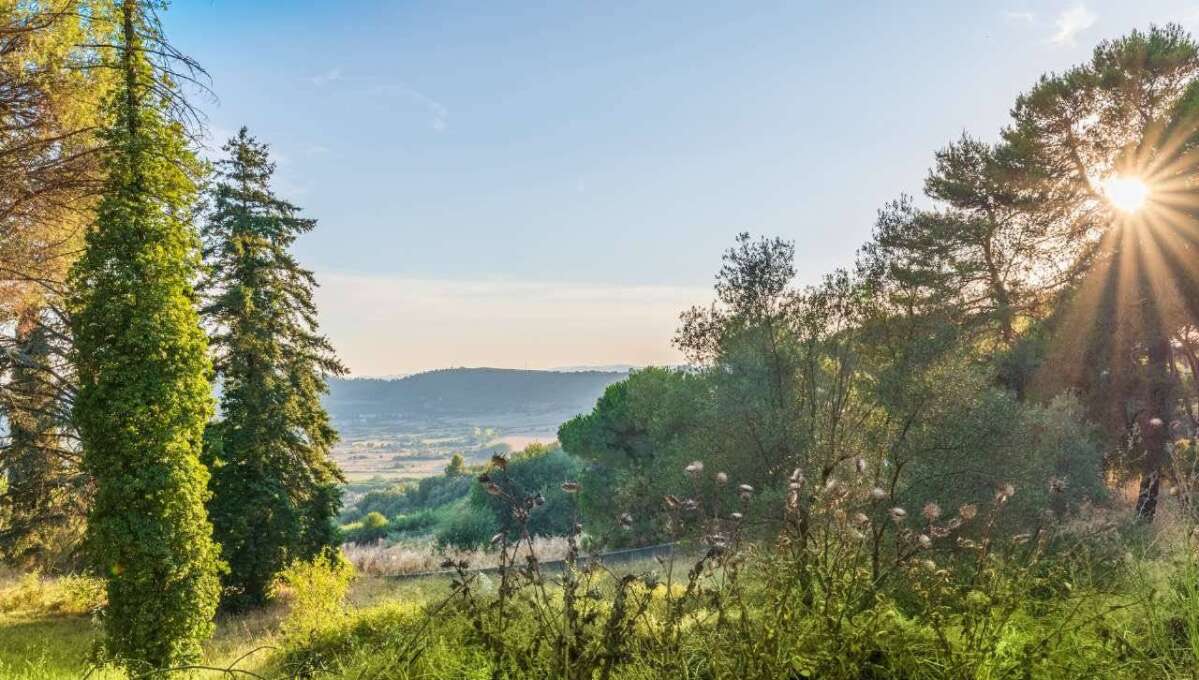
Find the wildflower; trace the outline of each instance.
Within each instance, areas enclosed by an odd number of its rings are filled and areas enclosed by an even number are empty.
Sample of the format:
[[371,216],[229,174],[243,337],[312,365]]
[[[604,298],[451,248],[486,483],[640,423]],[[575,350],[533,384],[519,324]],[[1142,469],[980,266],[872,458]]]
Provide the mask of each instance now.
[[862,526],[866,526],[870,524],[870,518],[865,514],[861,512],[857,512],[853,517],[853,521],[855,525]]
[[692,462],[684,468],[684,472],[693,479],[697,479],[703,471],[704,467],[701,461],[696,460]]
[[699,503],[697,500],[688,498],[683,503],[683,509],[690,512],[699,511]]
[[936,564],[933,560],[929,559],[925,559],[920,561],[920,565],[925,569],[930,572],[936,572],[937,568]]
[[722,486],[728,483],[729,478],[727,473],[723,472],[718,472],[715,476],[715,480],[717,484]]
[[931,548],[933,543],[931,538],[925,534],[920,534],[918,538],[918,542],[921,548],[926,549]]
[[944,538],[950,535],[951,529],[945,527],[935,526],[930,528],[928,533],[934,538]]
[[876,501],[880,501],[886,499],[887,495],[886,491],[879,487],[873,487],[870,493],[872,499]]
[[907,511],[903,508],[898,506],[892,508],[888,511],[891,517],[895,522],[899,522],[905,519],[907,515]]
[[573,494],[579,492],[581,488],[580,484],[576,482],[572,481],[567,481],[562,483],[561,488],[563,491],[569,494]]
[[754,490],[752,486],[748,484],[741,484],[738,488],[739,495],[742,500],[748,502],[752,496]]
[[1163,427],[1164,421],[1159,417],[1154,417],[1149,420],[1149,426],[1155,429]]
[[736,522],[740,522],[743,518],[742,513],[738,512],[734,512],[730,514],[730,519]]
[[923,517],[930,522],[935,520],[941,516],[942,512],[940,506],[934,502],[930,501],[923,506],[922,513]]
[[619,519],[619,523],[622,528],[627,530],[632,528],[633,522],[633,518],[631,514],[626,512],[620,515]]
[[964,521],[971,521],[977,514],[977,506],[974,504],[965,504],[960,507],[958,513],[960,518]]

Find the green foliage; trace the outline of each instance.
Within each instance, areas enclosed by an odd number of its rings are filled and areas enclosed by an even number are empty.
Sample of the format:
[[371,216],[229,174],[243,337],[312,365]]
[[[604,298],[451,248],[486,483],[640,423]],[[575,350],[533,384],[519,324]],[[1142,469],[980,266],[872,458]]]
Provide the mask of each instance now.
[[[563,482],[577,480],[581,471],[580,462],[556,445],[531,444],[523,451],[513,455],[500,466],[493,464],[486,473],[509,493],[537,498],[537,504],[528,510],[529,518],[523,525],[531,535],[564,536],[572,531],[577,519],[573,497],[561,488]],[[489,494],[485,484],[475,484],[470,495],[470,506],[490,512],[493,518],[489,526],[502,528],[515,539],[519,534],[510,509],[503,499]],[[472,530],[465,534],[473,539],[486,523],[471,521],[461,526]],[[475,547],[484,544],[477,541],[473,546],[468,543],[452,542],[458,547]],[[482,537],[485,542],[494,532]]]
[[255,141],[244,128],[224,148],[230,158],[218,162],[219,177],[211,194],[211,209],[204,231],[208,276],[204,284],[208,302],[203,311],[212,326],[217,375],[221,383],[221,422],[216,426],[207,460],[212,470],[212,498],[207,506],[222,553],[230,568],[224,579],[224,606],[237,609],[264,603],[269,585],[284,565],[296,559],[309,559],[337,545],[333,520],[340,506],[341,473],[328,455],[337,437],[319,400],[326,390],[325,375],[345,372],[326,339],[316,334],[316,310],[312,299],[313,275],[296,263],[288,250],[298,235],[314,229],[315,221],[296,216],[300,209],[274,196],[269,186],[273,168],[266,146]]
[[343,538],[345,542],[356,543],[373,543],[386,537],[392,527],[387,518],[379,512],[371,511],[363,519],[358,522],[343,528]]
[[277,581],[273,584],[275,595],[288,601],[288,613],[280,628],[285,639],[293,643],[307,639],[325,626],[337,621],[346,614],[346,597],[355,574],[353,567],[338,553],[324,553],[309,561],[295,561],[279,573]]
[[490,509],[470,503],[464,505],[451,515],[437,530],[435,538],[438,545],[466,549],[476,549],[487,545],[494,534],[500,530],[500,524]]
[[461,476],[467,474],[464,460],[461,454],[455,452],[451,457],[451,459],[444,471],[444,475],[447,477],[452,477]]
[[382,490],[369,491],[348,511],[343,515],[343,520],[357,520],[371,512],[377,512],[387,517],[392,517],[427,510],[434,510],[465,498],[469,494],[474,482],[473,476],[430,476],[413,483],[405,483]]
[[86,249],[72,271],[72,322],[79,387],[74,414],[83,442],[83,467],[95,482],[95,497],[88,524],[88,549],[97,569],[107,578],[106,649],[117,661],[135,667],[163,668],[197,659],[202,639],[209,637],[219,592],[219,556],[205,512],[208,473],[198,459],[204,427],[212,412],[206,337],[200,327],[191,286],[198,269],[198,240],[188,220],[199,166],[180,124],[170,118],[172,92],[148,63],[142,37],[156,32],[137,2],[125,2],[120,16],[124,23],[111,66],[120,69],[124,80],[113,94],[105,136],[108,173],[93,227],[87,234]]

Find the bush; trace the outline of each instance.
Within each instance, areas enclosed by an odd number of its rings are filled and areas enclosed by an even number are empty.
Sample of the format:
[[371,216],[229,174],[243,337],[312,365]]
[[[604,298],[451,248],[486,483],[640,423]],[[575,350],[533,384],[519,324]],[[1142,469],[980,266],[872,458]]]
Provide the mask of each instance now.
[[[529,507],[529,518],[524,527],[531,534],[537,536],[564,536],[571,532],[577,518],[574,498],[561,489],[562,482],[578,480],[583,470],[579,460],[564,451],[560,447],[534,444],[509,458],[502,469],[494,465],[487,471],[490,477],[511,493],[537,498],[539,503]],[[470,497],[470,505],[490,512],[494,520],[491,526],[504,529],[512,538],[517,536],[511,510],[503,499],[488,494],[485,485],[476,483]]]
[[343,541],[351,543],[372,543],[386,537],[391,527],[390,522],[382,513],[371,511],[359,522],[349,525],[343,529]]
[[50,613],[72,615],[87,615],[100,610],[106,602],[105,583],[100,579],[85,575],[70,575],[53,578],[43,577],[34,571],[23,575],[14,583],[7,587],[0,588],[0,612]]
[[311,561],[295,561],[280,574],[273,590],[274,597],[289,603],[289,611],[282,623],[280,629],[285,639],[293,642],[306,640],[324,627],[338,621],[346,612],[345,600],[355,574],[353,566],[339,553],[335,555],[322,555]]
[[433,527],[438,521],[438,516],[433,510],[421,510],[414,513],[396,516],[391,521],[391,530],[395,533],[415,533],[425,531]]
[[499,525],[491,511],[468,503],[458,512],[453,515],[449,520],[436,534],[436,541],[439,546],[470,550],[488,545],[492,536],[499,531]]

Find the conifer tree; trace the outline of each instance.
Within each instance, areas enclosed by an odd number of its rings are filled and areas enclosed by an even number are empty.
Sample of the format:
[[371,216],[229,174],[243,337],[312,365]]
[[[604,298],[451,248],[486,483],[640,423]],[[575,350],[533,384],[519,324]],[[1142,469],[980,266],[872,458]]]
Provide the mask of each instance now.
[[115,15],[115,49],[109,50],[108,64],[122,76],[110,102],[110,118],[103,132],[107,178],[84,252],[72,270],[72,323],[79,388],[74,414],[82,438],[84,467],[94,480],[96,493],[89,519],[87,548],[107,582],[108,605],[103,617],[108,654],[133,669],[172,667],[199,658],[201,641],[210,635],[219,592],[219,555],[205,511],[208,474],[199,458],[205,425],[212,415],[211,366],[192,287],[199,269],[198,239],[190,221],[199,166],[177,117],[178,93],[149,59],[162,45],[153,41],[158,29],[151,9],[136,0],[123,0]]
[[205,315],[212,328],[217,376],[221,386],[221,422],[214,426],[207,460],[212,469],[210,514],[228,566],[224,603],[234,610],[263,603],[273,577],[291,560],[311,558],[337,545],[333,519],[340,506],[341,473],[328,454],[337,437],[319,400],[326,389],[326,376],[345,373],[326,337],[319,335],[312,292],[316,284],[312,273],[300,266],[288,250],[298,236],[315,228],[315,220],[299,216],[299,207],[275,196],[269,184],[274,170],[267,146],[259,143],[244,128],[224,148],[229,158],[218,162],[218,179],[210,195],[211,209],[204,232],[207,269]]
[[88,499],[86,476],[80,474],[75,432],[69,417],[75,382],[69,358],[70,336],[63,310],[66,272],[81,248],[83,228],[91,221],[101,174],[96,134],[104,94],[111,90],[112,69],[95,69],[96,44],[103,41],[108,28],[86,19],[93,4],[83,0],[36,3],[0,0],[0,478],[0,557],[17,567],[56,570],[72,565],[78,551]]

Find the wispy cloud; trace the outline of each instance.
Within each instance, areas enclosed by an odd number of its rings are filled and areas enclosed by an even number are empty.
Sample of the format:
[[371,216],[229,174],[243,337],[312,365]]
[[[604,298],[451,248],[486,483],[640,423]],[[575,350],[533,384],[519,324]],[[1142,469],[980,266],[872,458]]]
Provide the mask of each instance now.
[[325,72],[310,76],[307,79],[311,84],[320,87],[343,79],[343,71],[339,68],[332,68]]
[[1078,35],[1095,24],[1097,17],[1085,5],[1080,3],[1060,13],[1056,20],[1056,31],[1050,40],[1053,44],[1066,45],[1073,45]]
[[400,97],[418,105],[426,111],[429,117],[429,124],[432,129],[438,132],[446,130],[448,126],[449,111],[444,105],[419,91],[403,84],[393,83],[377,85],[371,88],[370,92],[375,95]]
[[671,365],[682,360],[670,343],[681,311],[711,298],[707,287],[497,280],[445,280],[317,272],[320,287],[316,293],[322,327],[356,375],[391,375],[449,366],[483,366],[543,368],[587,364]]
[[1004,12],[1004,17],[1010,21],[1031,24],[1035,23],[1036,19],[1035,13],[1026,10],[1022,11],[1016,10],[1008,10]]

